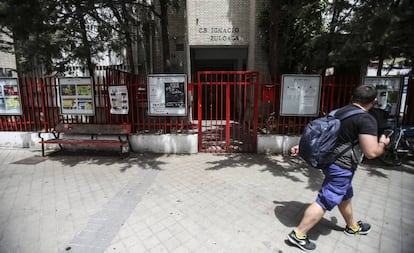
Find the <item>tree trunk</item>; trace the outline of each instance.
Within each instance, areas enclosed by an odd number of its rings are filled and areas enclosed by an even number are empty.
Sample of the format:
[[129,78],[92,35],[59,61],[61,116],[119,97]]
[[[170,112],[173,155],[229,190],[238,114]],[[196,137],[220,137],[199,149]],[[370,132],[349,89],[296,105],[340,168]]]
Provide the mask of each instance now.
[[384,59],[384,46],[382,45],[381,44],[379,50],[378,63],[376,76],[382,76],[382,71]]
[[168,0],[159,0],[161,13],[160,21],[161,23],[162,43],[163,57],[163,64],[164,72],[168,73],[169,72],[171,71],[170,52],[169,44],[168,27]]
[[336,30],[338,20],[338,16],[340,12],[338,5],[336,0],[334,0],[332,4],[332,7],[333,11],[331,20],[329,26],[329,32],[327,37],[327,41],[324,53],[324,60],[323,65],[322,76],[326,76],[326,69],[330,67],[332,67],[328,65],[330,64],[329,57],[330,52],[332,49],[333,40],[336,40],[335,32]]
[[129,66],[129,68],[130,72],[135,74],[136,72],[134,61],[133,46],[130,21],[129,22],[128,12],[127,8],[125,3],[123,3],[121,9],[122,7],[122,14],[124,18],[125,22],[124,23],[124,29],[126,41],[127,59]]
[[269,46],[269,71],[272,77],[276,77],[279,73],[279,56],[278,47],[279,19],[279,13],[278,9],[279,5],[279,1],[273,0],[275,1],[271,1],[271,14],[269,28],[269,37],[270,41]]
[[[82,47],[82,53],[81,57],[83,57],[87,64],[88,72],[89,70],[89,75],[92,81],[92,90],[95,91],[95,78],[94,74],[95,66],[92,61],[91,43],[88,39],[87,34],[85,17],[82,13],[82,9],[78,9],[80,10],[77,14],[81,30],[82,42],[83,46]],[[90,117],[93,118],[93,116]]]
[[79,22],[81,30],[82,42],[83,46],[82,47],[83,50],[82,51],[83,53],[81,57],[83,56],[86,62],[90,77],[94,78],[94,69],[95,67],[92,61],[91,45],[90,42],[87,37],[87,33],[84,16],[81,15],[83,14],[78,13]]

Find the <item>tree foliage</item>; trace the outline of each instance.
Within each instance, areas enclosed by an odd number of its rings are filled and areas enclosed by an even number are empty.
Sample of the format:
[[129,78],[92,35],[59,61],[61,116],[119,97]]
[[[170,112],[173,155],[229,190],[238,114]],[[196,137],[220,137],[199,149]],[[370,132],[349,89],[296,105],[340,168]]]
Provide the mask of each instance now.
[[14,48],[17,58],[19,72],[35,69],[42,65],[49,74],[53,71],[62,72],[69,63],[82,65],[87,67],[92,76],[96,61],[100,59],[103,53],[114,52],[121,56],[125,48],[126,63],[130,66],[131,71],[135,72],[138,57],[133,49],[134,45],[144,45],[143,51],[148,50],[142,42],[150,36],[148,28],[154,16],[160,20],[162,34],[164,58],[164,66],[168,72],[169,54],[168,19],[166,12],[169,7],[179,8],[179,0],[160,0],[151,2],[136,0],[3,0],[0,4],[0,27],[1,31],[13,38],[14,44],[3,41],[1,51],[10,51]]
[[376,60],[378,63],[378,70],[377,75],[381,75],[381,71],[384,60],[402,58],[406,60],[406,64],[412,66],[413,52],[413,31],[412,26],[414,14],[412,1],[404,0],[391,1],[369,0],[357,1],[352,6],[348,4],[349,10],[347,19],[337,21],[335,32],[328,34],[333,46],[329,54],[329,63],[334,66],[344,66],[345,68],[355,66],[366,66],[370,60]]
[[270,57],[269,67],[271,74],[290,73],[307,73],[314,72],[316,67],[314,50],[316,46],[315,44],[320,36],[323,28],[322,19],[322,15],[324,11],[324,5],[317,1],[308,0],[304,1],[297,1],[279,0],[277,1],[269,1],[270,7],[265,8],[259,20],[259,27],[263,30],[264,41],[263,45],[265,49],[269,49]]
[[269,65],[271,74],[294,73],[325,73],[325,69],[333,66],[337,71],[346,70],[348,74],[360,74],[361,67],[366,66],[372,60],[378,60],[380,70],[384,59],[395,59],[399,57],[405,59],[405,64],[412,66],[413,56],[413,25],[414,21],[413,2],[409,0],[396,0],[392,1],[370,0],[295,1],[279,0],[277,1],[267,1],[271,8],[265,8],[261,14],[260,25],[265,36],[264,48],[269,49]]
[[51,69],[51,59],[60,56],[59,43],[59,39],[57,35],[58,26],[53,24],[53,19],[57,16],[53,8],[46,10],[40,1],[20,0],[4,0],[0,5],[0,31],[6,34],[14,40],[14,44],[5,43],[6,47],[2,50],[9,52],[14,48],[17,60],[21,69],[33,69],[37,65],[42,63],[47,69]]
[[[263,46],[268,51],[270,72],[277,75],[285,73],[325,73],[325,69],[333,66],[337,70],[347,70],[349,74],[359,74],[360,69],[365,66],[372,60],[376,60],[380,67],[385,59],[404,60],[403,64],[412,66],[414,54],[414,34],[413,30],[414,16],[414,4],[412,0],[393,0],[389,1],[375,0],[265,0],[266,4],[259,18]],[[180,8],[181,0],[156,0],[152,1],[140,0],[1,0],[0,5],[0,30],[14,39],[14,44],[2,40],[0,51],[9,51],[13,49],[17,57],[18,69],[22,71],[35,69],[41,65],[49,74],[53,71],[62,72],[69,63],[87,66],[90,73],[104,52],[113,52],[117,55],[125,55],[125,62],[133,72],[139,72],[138,60],[149,56],[138,57],[137,44],[143,53],[152,50],[147,43],[157,26],[161,35],[163,71],[168,73],[171,67],[168,28],[169,23],[168,16],[171,9]]]

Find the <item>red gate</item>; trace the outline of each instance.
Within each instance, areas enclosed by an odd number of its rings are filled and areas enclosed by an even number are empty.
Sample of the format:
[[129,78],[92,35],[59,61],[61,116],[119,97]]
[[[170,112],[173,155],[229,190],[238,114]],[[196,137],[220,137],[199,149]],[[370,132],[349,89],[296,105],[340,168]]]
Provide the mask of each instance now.
[[198,148],[200,152],[224,152],[228,153],[241,152],[256,152],[257,140],[258,91],[259,76],[258,72],[248,71],[239,71],[227,72],[218,71],[212,72],[205,71],[197,73],[197,80],[194,92],[194,100],[197,105],[197,110],[194,111],[194,118],[198,123]]

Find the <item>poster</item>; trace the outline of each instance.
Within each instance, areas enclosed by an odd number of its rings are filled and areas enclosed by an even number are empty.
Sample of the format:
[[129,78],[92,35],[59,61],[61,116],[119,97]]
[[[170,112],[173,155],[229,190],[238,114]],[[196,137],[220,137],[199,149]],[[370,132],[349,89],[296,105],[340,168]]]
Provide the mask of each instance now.
[[161,74],[157,75],[148,75],[148,100],[149,105],[148,114],[154,116],[185,116],[187,113],[187,79],[185,74]]
[[20,115],[22,114],[21,107],[21,102],[18,83],[18,79],[16,78],[0,78],[0,115]]
[[110,113],[113,114],[128,114],[129,108],[127,87],[125,86],[109,86],[109,91],[111,107]]
[[90,77],[73,77],[69,78],[59,78],[61,113],[64,114],[73,114],[90,115],[94,115],[94,98],[92,81]]
[[315,116],[319,115],[319,109],[321,93],[321,76],[317,75],[282,75],[282,90],[281,109],[280,116]]
[[401,94],[402,90],[401,89],[402,81],[400,77],[363,77],[363,84],[367,84],[375,86],[377,90],[377,103],[374,107],[388,112],[390,116],[394,116],[398,114],[400,103]]

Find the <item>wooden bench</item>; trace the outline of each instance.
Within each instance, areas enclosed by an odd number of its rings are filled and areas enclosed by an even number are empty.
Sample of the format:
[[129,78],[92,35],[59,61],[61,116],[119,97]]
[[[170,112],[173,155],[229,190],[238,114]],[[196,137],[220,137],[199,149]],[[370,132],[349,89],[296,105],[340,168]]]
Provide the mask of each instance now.
[[[63,149],[63,145],[71,144],[74,145],[87,145],[96,146],[119,147],[121,155],[128,154],[130,149],[128,136],[131,132],[131,124],[78,124],[67,123],[56,125],[55,129],[51,133],[54,138],[46,139],[43,136],[46,132],[39,132],[40,143],[42,147],[42,156],[45,156],[45,144],[55,144],[59,145],[60,149]],[[108,137],[112,136],[112,138]]]

